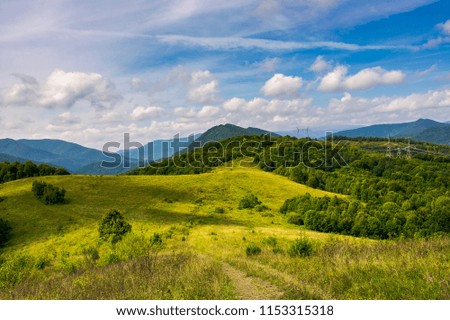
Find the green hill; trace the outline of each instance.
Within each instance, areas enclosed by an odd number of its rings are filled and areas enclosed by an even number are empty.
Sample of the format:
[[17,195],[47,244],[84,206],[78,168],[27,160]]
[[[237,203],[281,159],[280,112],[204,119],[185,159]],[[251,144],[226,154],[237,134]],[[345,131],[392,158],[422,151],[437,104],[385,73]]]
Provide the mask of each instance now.
[[[433,238],[415,227],[419,225],[431,232],[437,225],[425,223],[432,214],[442,226],[446,226],[448,202],[448,161],[442,156],[415,154],[412,160],[388,159],[375,148],[382,148],[384,141],[353,141],[341,152],[350,165],[345,167],[289,169],[286,160],[314,140],[278,138],[271,141],[260,136],[259,149],[238,155],[232,144],[220,163],[210,162],[203,174],[189,174],[169,168],[174,175],[85,176],[80,175],[27,178],[0,185],[0,219],[8,221],[12,228],[12,237],[0,251],[0,299],[449,299],[450,238],[443,231]],[[99,240],[98,227],[105,213],[112,209],[119,210],[133,230],[115,245]],[[65,189],[67,203],[59,205],[44,205],[31,192],[32,182],[37,179]],[[392,236],[398,225],[407,226],[408,232],[417,233],[417,239],[376,240],[362,237]],[[213,143],[202,149],[175,157],[179,159],[208,154]],[[336,234],[354,223],[361,237]],[[251,195],[257,198],[254,208],[246,208]],[[430,145],[430,150],[444,152],[447,147]],[[417,144],[425,151],[427,144]],[[246,142],[245,136],[236,140]]]

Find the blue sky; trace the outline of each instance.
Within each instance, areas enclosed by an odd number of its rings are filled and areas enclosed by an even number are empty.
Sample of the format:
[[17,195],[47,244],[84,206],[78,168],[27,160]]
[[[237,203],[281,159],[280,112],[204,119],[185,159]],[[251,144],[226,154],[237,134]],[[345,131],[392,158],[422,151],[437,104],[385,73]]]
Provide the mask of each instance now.
[[59,138],[99,148],[107,141],[120,141],[126,131],[135,140],[142,142],[203,131],[214,125],[230,122],[242,126],[252,126],[278,131],[309,127],[316,131],[332,130],[372,124],[411,121],[421,118],[431,118],[440,121],[450,121],[450,1],[411,0],[379,1],[346,0],[286,1],[267,0],[255,1],[229,0],[225,2],[202,0],[160,1],[1,1],[0,6],[0,138]]

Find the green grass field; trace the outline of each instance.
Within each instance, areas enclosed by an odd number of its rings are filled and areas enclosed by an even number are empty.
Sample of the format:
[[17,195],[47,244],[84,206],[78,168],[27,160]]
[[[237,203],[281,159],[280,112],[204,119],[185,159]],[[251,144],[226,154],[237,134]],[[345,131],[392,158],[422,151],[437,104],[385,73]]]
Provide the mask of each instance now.
[[[423,240],[378,241],[313,232],[288,223],[278,210],[286,199],[309,192],[313,197],[331,194],[295,183],[286,178],[252,168],[236,168],[219,168],[207,174],[179,176],[54,176],[38,179],[66,189],[67,204],[48,206],[38,201],[31,192],[32,179],[19,180],[0,185],[0,196],[6,199],[0,203],[0,217],[11,221],[14,236],[0,252],[0,299],[291,299],[450,299],[450,239],[446,237]],[[110,209],[118,209],[134,229],[122,241],[114,245],[99,241],[97,229],[103,215]],[[291,243],[299,238],[309,239],[313,250],[309,257],[292,257],[288,254]],[[252,192],[269,208],[260,212],[252,209],[238,210],[239,199]],[[163,246],[157,248],[149,241],[155,232],[163,236]],[[260,254],[247,256],[246,249],[251,244],[262,249]]]

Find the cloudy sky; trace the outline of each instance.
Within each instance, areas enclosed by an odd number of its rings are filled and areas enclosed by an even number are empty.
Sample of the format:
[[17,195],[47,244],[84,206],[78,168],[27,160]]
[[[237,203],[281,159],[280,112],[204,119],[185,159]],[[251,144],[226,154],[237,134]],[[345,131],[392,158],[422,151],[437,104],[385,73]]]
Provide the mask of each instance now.
[[314,130],[327,130],[379,123],[411,121],[421,118],[429,118],[439,121],[450,121],[450,1],[416,0],[258,0],[178,0],[127,1],[109,0],[90,1],[84,0],[8,1],[0,1],[0,138],[58,138],[98,148],[108,141],[122,141],[124,133],[130,133],[132,139],[142,142],[202,131],[214,125],[228,122],[243,126],[253,126],[276,131],[308,127]]

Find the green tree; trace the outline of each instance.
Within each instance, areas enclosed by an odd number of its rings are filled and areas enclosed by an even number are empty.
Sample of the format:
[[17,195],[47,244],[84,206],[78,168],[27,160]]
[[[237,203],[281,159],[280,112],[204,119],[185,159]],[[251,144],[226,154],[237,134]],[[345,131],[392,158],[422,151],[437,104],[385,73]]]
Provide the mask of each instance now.
[[113,209],[108,212],[103,218],[98,230],[100,239],[111,242],[113,244],[121,240],[125,234],[131,231],[132,227],[129,223],[125,221],[123,215],[118,211]]

